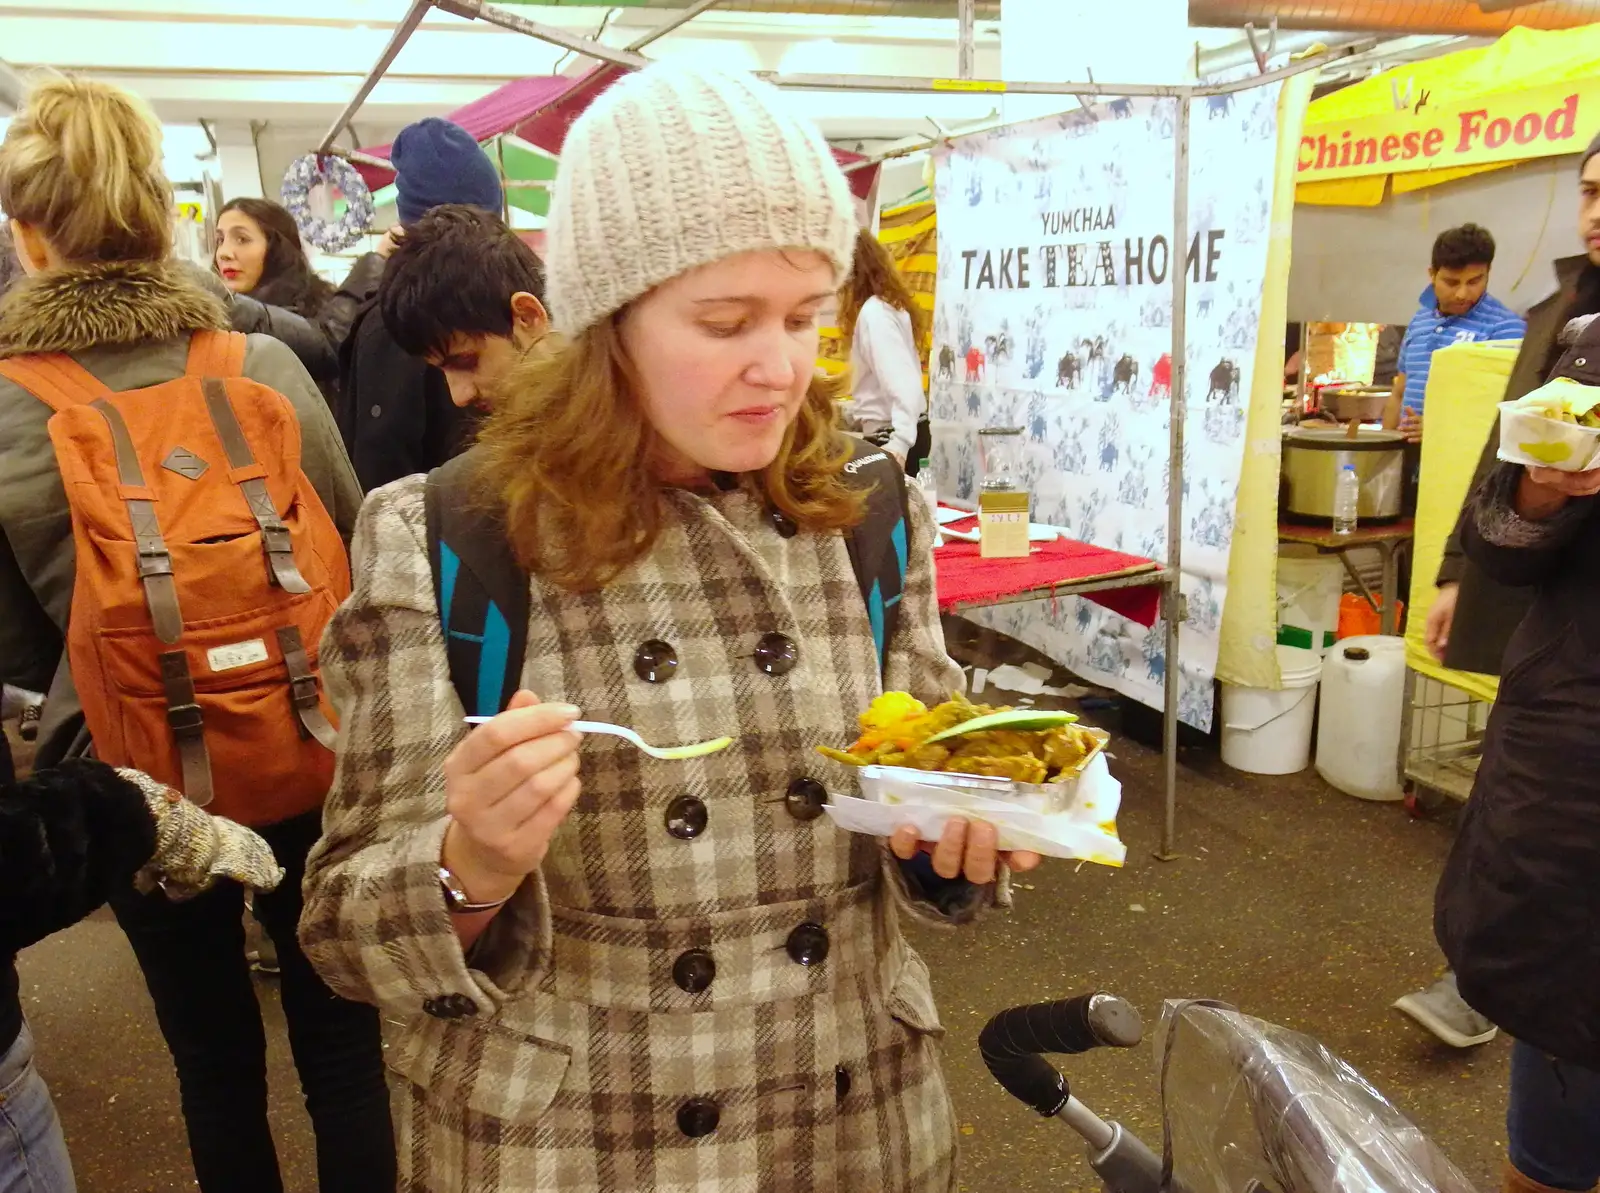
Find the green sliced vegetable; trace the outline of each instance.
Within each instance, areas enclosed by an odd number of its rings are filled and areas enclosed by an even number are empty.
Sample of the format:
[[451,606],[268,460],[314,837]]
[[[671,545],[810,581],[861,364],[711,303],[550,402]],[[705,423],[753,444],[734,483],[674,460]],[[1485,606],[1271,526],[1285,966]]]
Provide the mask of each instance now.
[[953,737],[990,730],[1043,731],[1074,723],[1080,719],[1074,714],[1060,711],[1034,710],[1012,710],[990,714],[966,721],[928,738],[923,744],[933,744]]

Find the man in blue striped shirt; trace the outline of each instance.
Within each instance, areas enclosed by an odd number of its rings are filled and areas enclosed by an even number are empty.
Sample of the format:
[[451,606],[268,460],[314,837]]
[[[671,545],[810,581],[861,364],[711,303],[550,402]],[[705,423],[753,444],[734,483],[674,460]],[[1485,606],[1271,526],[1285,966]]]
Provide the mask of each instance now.
[[1458,343],[1523,338],[1526,322],[1487,292],[1496,246],[1491,233],[1476,224],[1467,224],[1440,234],[1433,247],[1429,286],[1420,297],[1420,308],[1407,328],[1400,350],[1399,370],[1385,414],[1384,427],[1401,430],[1411,443],[1420,443],[1422,435],[1424,398],[1433,353],[1440,349]]

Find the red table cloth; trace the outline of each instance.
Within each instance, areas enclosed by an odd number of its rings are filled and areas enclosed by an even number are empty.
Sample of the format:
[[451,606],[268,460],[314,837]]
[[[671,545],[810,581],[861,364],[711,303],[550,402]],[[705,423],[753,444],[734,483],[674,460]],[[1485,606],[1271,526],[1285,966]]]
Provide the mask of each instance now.
[[[982,605],[1033,590],[1153,569],[1150,585],[1086,594],[1087,598],[1146,627],[1153,625],[1160,614],[1161,589],[1151,560],[1063,538],[1051,542],[1035,544],[1028,558],[982,559],[980,544],[952,541],[935,549],[938,602],[943,611],[959,605]],[[976,527],[976,518],[951,526],[964,532]]]

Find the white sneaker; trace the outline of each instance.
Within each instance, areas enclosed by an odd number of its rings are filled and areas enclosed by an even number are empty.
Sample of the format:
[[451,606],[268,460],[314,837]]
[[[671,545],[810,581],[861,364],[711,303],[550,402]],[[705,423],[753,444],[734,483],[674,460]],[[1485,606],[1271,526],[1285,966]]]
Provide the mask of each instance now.
[[1447,973],[1426,990],[1406,995],[1394,1003],[1393,1007],[1416,1021],[1444,1043],[1458,1049],[1472,1048],[1492,1041],[1498,1035],[1498,1028],[1483,1016],[1471,1008],[1460,996],[1454,973]]

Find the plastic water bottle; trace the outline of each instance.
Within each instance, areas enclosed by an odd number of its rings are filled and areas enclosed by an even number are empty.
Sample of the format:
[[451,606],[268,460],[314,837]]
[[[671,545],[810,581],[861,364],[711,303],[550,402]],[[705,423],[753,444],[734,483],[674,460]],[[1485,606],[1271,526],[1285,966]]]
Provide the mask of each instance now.
[[1354,464],[1346,464],[1341,469],[1337,479],[1334,497],[1333,530],[1336,535],[1349,535],[1357,529],[1360,483]]
[[924,459],[919,462],[917,484],[937,525],[938,504],[935,479],[931,469],[929,460]]

